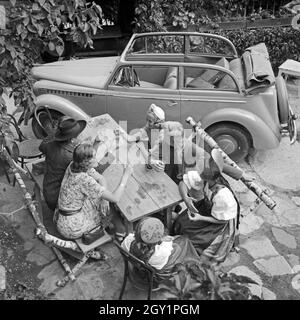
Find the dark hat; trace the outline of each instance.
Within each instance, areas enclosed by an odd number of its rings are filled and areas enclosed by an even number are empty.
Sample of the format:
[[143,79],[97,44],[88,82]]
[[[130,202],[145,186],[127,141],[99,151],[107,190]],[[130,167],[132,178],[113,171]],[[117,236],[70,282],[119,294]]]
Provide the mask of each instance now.
[[58,141],[65,141],[76,137],[85,129],[87,122],[84,120],[76,120],[70,117],[65,116],[60,122],[58,125],[58,128],[55,134],[55,140]]

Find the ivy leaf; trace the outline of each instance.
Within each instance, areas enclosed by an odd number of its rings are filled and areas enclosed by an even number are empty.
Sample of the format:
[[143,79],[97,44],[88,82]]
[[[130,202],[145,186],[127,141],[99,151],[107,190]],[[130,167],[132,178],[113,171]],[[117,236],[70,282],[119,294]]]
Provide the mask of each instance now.
[[50,51],[54,51],[55,49],[55,44],[54,43],[50,41],[48,44],[48,47]]
[[43,6],[44,9],[49,13],[51,13],[51,5],[49,3],[45,3]]
[[24,27],[25,26],[27,26],[29,24],[30,20],[28,16],[26,16],[23,20]]
[[58,55],[61,56],[63,54],[64,50],[64,45],[56,45],[55,48]]
[[44,29],[44,28],[41,24],[37,24],[38,32],[39,36],[41,37],[43,33]]
[[91,22],[90,25],[90,26],[92,29],[94,36],[97,32],[97,25],[95,23]]
[[18,36],[19,35],[21,34],[23,29],[23,25],[22,24],[18,24],[16,28]]
[[39,11],[40,9],[39,5],[37,3],[33,3],[32,8],[33,11]]
[[14,8],[16,4],[16,0],[10,0],[11,5],[12,5]]
[[56,22],[59,27],[62,21],[60,17],[56,17]]
[[24,40],[27,36],[28,35],[28,31],[25,29],[24,29],[21,35],[22,40]]
[[37,30],[36,27],[30,24],[30,25],[27,26],[27,28],[30,32],[35,33],[36,33]]
[[38,0],[38,1],[41,7],[42,6],[43,6],[46,1],[47,0]]

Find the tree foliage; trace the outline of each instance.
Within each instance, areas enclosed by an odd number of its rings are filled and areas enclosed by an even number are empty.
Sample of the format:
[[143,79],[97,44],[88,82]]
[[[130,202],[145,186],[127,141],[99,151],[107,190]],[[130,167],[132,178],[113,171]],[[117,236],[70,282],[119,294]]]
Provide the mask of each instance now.
[[217,30],[212,32],[221,35],[231,40],[236,47],[239,54],[243,53],[247,47],[263,42],[265,43],[268,49],[269,54],[271,63],[274,70],[276,72],[278,68],[282,63],[288,59],[292,59],[300,62],[300,37],[299,31],[294,29],[291,27],[274,27],[272,28],[251,29],[229,30],[231,31],[222,30]]
[[267,0],[263,3],[265,10],[260,6],[254,8],[254,2],[246,0],[170,0],[167,2],[160,0],[151,5],[153,1],[143,0],[138,0],[138,4],[136,8],[136,31],[141,32],[169,30],[174,29],[181,31],[187,30],[198,31],[203,31],[203,26],[207,24],[210,28],[207,32],[219,34],[231,40],[236,47],[239,54],[242,54],[247,47],[263,42],[265,43],[268,49],[272,66],[276,72],[279,65],[283,63],[286,59],[292,59],[300,62],[300,42],[299,31],[295,30],[291,27],[278,27],[254,29],[242,29],[226,31],[219,28],[219,23],[224,21],[233,20],[241,20],[245,18],[245,13],[249,20],[257,19],[272,18],[276,16],[283,16],[289,13],[281,8],[279,1]]
[[275,18],[275,16],[281,16],[288,13],[287,10],[282,9],[281,5],[283,5],[282,1],[266,0],[262,2],[245,0],[172,0],[166,1],[158,0],[154,6],[154,1],[142,0],[138,0],[136,10],[136,26],[138,31],[154,31],[161,30],[167,26],[172,26],[186,29],[191,26],[197,26],[200,24],[209,25],[216,28],[219,22],[234,20],[240,20],[247,16],[250,20],[269,18]]
[[41,53],[46,50],[54,51],[60,57],[63,53],[65,40],[72,41],[83,47],[92,47],[92,35],[96,33],[98,28],[101,28],[100,21],[102,15],[102,11],[100,6],[94,3],[88,3],[84,0],[10,0],[10,5],[7,11],[7,20],[6,29],[0,31],[0,86],[12,88],[11,94],[14,98],[16,107],[20,106],[24,108],[25,121],[30,116],[34,103],[34,96],[32,90],[32,80],[30,74],[33,64],[41,61]]
[[174,267],[176,272],[174,276],[160,284],[159,287],[164,296],[168,300],[260,300],[260,298],[252,294],[249,288],[249,284],[257,284],[253,280],[245,276],[241,276],[231,273],[222,273],[210,264],[201,264],[190,261],[187,261],[182,264],[178,264]]

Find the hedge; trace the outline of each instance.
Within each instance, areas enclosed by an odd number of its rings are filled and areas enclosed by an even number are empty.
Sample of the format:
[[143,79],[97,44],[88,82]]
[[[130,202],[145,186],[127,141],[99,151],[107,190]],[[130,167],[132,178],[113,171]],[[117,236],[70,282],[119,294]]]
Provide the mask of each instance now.
[[300,62],[300,31],[296,30],[291,27],[275,27],[273,28],[251,29],[229,30],[212,30],[209,32],[221,35],[231,40],[236,47],[240,56],[247,47],[263,42],[267,45],[271,63],[275,73],[277,73],[279,66],[288,59],[292,59]]

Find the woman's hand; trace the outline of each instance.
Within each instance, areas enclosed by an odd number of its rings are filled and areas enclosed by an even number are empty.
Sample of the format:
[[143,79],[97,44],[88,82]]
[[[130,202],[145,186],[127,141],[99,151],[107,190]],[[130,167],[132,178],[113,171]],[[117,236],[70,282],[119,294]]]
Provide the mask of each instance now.
[[197,221],[202,220],[202,215],[201,215],[197,212],[198,213],[188,211],[188,216],[191,221]]
[[184,199],[184,201],[186,205],[190,212],[194,213],[198,213],[198,211],[195,207],[193,203],[193,202],[197,200],[191,197],[187,196]]

